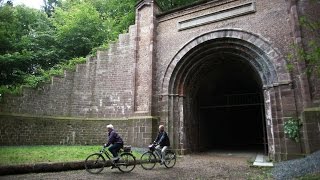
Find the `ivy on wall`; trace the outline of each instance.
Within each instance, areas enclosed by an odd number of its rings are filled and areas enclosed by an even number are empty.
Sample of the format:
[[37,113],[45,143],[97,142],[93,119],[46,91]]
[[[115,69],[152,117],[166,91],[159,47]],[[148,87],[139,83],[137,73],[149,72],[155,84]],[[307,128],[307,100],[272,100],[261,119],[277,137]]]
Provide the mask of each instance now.
[[301,141],[300,140],[300,128],[302,127],[302,123],[301,123],[300,119],[296,118],[292,118],[288,119],[285,123],[284,121],[284,133],[291,139],[297,142]]

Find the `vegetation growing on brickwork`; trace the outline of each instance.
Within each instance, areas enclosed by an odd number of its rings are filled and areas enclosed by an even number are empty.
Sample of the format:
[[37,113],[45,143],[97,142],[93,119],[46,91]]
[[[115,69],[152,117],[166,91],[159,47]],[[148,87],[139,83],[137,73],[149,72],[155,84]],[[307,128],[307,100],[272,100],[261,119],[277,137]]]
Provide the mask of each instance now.
[[[36,87],[40,84],[50,79],[50,76],[62,74],[64,69],[74,68],[74,62],[83,62],[82,58],[94,53],[99,49],[107,48],[110,42],[117,40],[119,34],[127,32],[129,25],[134,24],[136,0],[122,0],[120,4],[118,0],[45,0],[45,6],[40,10],[34,9],[19,5],[15,6],[14,1],[8,0],[6,1],[0,1],[0,100],[4,93],[19,93],[23,86],[32,87]],[[197,1],[198,0],[161,0],[159,3],[162,9],[166,10]]]
[[292,118],[288,119],[288,120],[284,122],[284,133],[288,135],[289,138],[297,142],[301,141],[300,140],[300,129],[302,126],[302,122],[301,124],[300,119],[296,118]]
[[203,0],[157,0],[157,2],[163,11],[165,11],[176,8],[182,6],[196,2],[201,1],[205,1]]
[[35,88],[44,83],[49,82],[52,76],[62,76],[64,72],[64,70],[74,71],[77,63],[78,64],[83,63],[87,60],[86,59],[82,57],[78,57],[80,58],[74,58],[69,61],[57,64],[48,70],[43,70],[42,68],[38,68],[35,72],[31,74],[27,74],[23,77],[24,83],[22,83],[18,85],[4,85],[0,86],[0,101],[1,101],[3,94],[15,94],[17,95],[22,93],[23,86],[24,87],[26,87]]
[[320,21],[318,20],[311,20],[305,16],[304,16],[299,19],[299,21],[300,25],[304,28],[309,31],[310,34],[312,34],[313,39],[308,42],[305,46],[305,48],[301,47],[304,45],[293,45],[293,50],[296,54],[290,54],[289,53],[288,58],[290,61],[288,65],[288,69],[292,71],[294,68],[294,62],[296,58],[299,61],[304,61],[306,64],[306,69],[305,73],[309,75],[314,75],[318,77],[320,77]]

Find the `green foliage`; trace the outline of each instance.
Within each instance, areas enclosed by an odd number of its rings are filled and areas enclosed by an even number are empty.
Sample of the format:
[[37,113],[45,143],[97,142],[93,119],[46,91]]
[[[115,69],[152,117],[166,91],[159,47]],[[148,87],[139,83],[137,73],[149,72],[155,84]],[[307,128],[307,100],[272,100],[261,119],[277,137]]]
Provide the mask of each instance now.
[[89,0],[87,1],[91,1],[93,5],[99,13],[100,14],[100,18],[103,19],[103,23],[102,23],[105,31],[104,40],[103,44],[99,47],[106,47],[111,42],[117,40],[119,34],[127,32],[128,29],[130,25],[134,24],[135,16],[135,5],[136,1],[134,0],[122,0],[120,4],[118,0]]
[[3,94],[13,94],[17,95],[21,93],[21,88],[23,87],[19,86],[2,85],[1,87],[0,85],[0,102],[3,96]]
[[320,178],[320,172],[315,172],[317,173],[308,174],[301,177],[298,177],[295,179],[300,180],[319,180]]
[[98,13],[91,3],[82,3],[80,4],[76,4],[69,9],[65,10],[57,8],[53,16],[53,23],[57,30],[57,40],[59,43],[60,47],[65,53],[65,59],[84,56],[88,55],[91,49],[102,44],[105,35],[105,31]]
[[60,76],[63,74],[64,70],[71,70],[71,71],[75,70],[76,64],[80,64],[85,62],[87,60],[84,58],[73,58],[72,60],[59,64],[55,65],[55,66],[48,70],[44,70],[40,68],[38,68],[36,72],[34,74],[30,74],[28,75],[24,78],[25,82],[25,86],[35,88],[39,86],[40,84],[48,82],[51,78],[53,76]]
[[14,85],[21,84],[25,75],[33,73],[36,67],[49,68],[56,64],[59,59],[55,52],[57,51],[54,46],[55,42],[52,36],[54,32],[49,20],[45,14],[37,10],[28,8],[23,6],[12,7],[10,6],[4,6],[0,8],[0,61],[0,85]]
[[176,8],[182,6],[190,4],[195,2],[202,1],[200,0],[157,0],[158,3],[162,10],[165,11]]
[[66,70],[70,70],[74,71],[77,64],[82,64],[86,62],[86,58],[80,57],[78,58],[74,58],[70,60],[65,63],[63,63],[61,67],[62,67],[62,69]]
[[4,94],[20,94],[24,86],[25,87],[37,88],[40,84],[46,83],[50,80],[52,76],[59,76],[63,75],[64,70],[74,71],[77,64],[81,64],[86,62],[86,59],[82,57],[79,58],[74,58],[69,61],[67,61],[63,63],[58,64],[54,66],[48,70],[43,70],[43,69],[39,67],[33,74],[25,74],[23,77],[23,83],[16,85],[4,85],[0,86],[0,102]]
[[272,168],[268,167],[252,167],[250,168],[254,171],[252,172],[246,173],[247,175],[247,179],[250,180],[263,180],[272,179]]
[[300,140],[300,129],[302,125],[302,124],[299,119],[292,118],[288,119],[285,123],[284,121],[284,133],[288,135],[289,138],[296,141],[297,142],[301,141]]

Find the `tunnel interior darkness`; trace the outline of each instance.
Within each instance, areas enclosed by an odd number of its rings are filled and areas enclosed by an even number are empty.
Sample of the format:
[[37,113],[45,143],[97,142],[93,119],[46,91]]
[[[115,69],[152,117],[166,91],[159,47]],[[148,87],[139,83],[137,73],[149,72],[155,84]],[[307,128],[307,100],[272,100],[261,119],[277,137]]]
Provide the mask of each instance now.
[[269,65],[264,54],[259,48],[248,42],[235,38],[215,38],[201,43],[188,50],[183,56],[177,56],[177,60],[172,63],[174,66],[168,87],[172,104],[172,109],[169,110],[172,114],[173,137],[180,146],[193,152],[219,150],[237,150],[261,152],[268,154],[268,146],[265,120],[263,87],[271,78]]
[[197,102],[194,106],[197,112],[199,129],[199,145],[202,150],[218,150],[222,149],[229,150],[253,150],[266,151],[266,141],[264,111],[262,91],[262,86],[257,73],[253,69],[248,63],[240,58],[225,54],[218,58],[207,60],[207,64],[203,67],[211,67],[203,72],[198,80],[199,85],[196,94],[195,98]]

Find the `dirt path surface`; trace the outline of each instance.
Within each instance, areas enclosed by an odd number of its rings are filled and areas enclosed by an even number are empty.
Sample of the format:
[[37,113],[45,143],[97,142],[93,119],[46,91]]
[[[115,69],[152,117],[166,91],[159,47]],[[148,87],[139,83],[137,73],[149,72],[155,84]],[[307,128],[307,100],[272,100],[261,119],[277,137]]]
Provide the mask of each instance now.
[[130,173],[122,173],[116,169],[105,168],[102,172],[96,175],[90,174],[83,170],[62,172],[50,173],[24,174],[20,175],[0,176],[0,180],[15,179],[33,179],[84,179],[133,179],[137,180],[144,179],[154,179],[152,180],[161,179],[238,179],[269,179],[269,175],[265,173],[266,169],[250,167],[250,161],[255,157],[255,153],[217,153],[212,152],[208,153],[194,154],[180,157],[177,159],[177,163],[172,169],[168,169],[158,164],[156,166],[153,170],[143,170],[140,165],[137,165],[135,169]]

